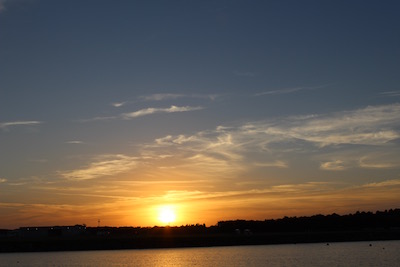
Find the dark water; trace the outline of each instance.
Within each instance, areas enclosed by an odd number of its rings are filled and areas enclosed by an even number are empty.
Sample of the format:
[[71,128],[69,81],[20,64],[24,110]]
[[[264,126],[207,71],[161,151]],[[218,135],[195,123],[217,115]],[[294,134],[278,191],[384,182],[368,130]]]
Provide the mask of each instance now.
[[400,266],[400,241],[375,241],[371,242],[358,242],[336,243],[297,244],[283,245],[248,246],[226,247],[195,248],[159,249],[100,251],[66,252],[20,253],[10,253],[0,254],[0,266],[147,266],[207,266],[211,267],[228,266],[391,266]]

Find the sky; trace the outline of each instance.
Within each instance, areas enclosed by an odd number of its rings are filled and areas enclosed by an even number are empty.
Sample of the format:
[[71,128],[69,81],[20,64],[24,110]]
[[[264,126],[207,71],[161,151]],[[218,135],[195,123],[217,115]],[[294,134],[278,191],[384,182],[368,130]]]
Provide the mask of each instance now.
[[13,229],[24,226],[76,225],[143,226],[164,225],[160,214],[169,210],[175,219],[167,223],[175,225],[199,224],[214,225],[219,221],[239,219],[260,220],[292,216],[339,213],[343,214],[399,208],[400,194],[400,1],[386,1],[288,1],[226,0],[206,1],[16,0],[0,0],[0,228]]

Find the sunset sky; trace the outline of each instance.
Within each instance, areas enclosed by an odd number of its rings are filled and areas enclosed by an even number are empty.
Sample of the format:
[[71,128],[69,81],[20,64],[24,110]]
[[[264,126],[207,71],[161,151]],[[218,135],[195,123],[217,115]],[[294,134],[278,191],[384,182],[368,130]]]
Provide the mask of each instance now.
[[160,217],[167,211],[172,225],[204,223],[209,226],[221,220],[238,219],[262,220],[280,217],[382,210],[400,207],[400,1],[306,1],[266,1],[226,0],[206,1],[0,0],[0,228],[81,224],[116,226],[150,226],[166,224]]

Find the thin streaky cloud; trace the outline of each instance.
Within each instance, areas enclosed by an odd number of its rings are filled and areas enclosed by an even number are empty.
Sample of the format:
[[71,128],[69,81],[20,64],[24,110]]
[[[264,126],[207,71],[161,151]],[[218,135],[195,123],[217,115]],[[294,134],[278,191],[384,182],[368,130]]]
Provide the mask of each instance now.
[[265,132],[278,138],[289,138],[315,143],[321,146],[344,144],[381,145],[390,141],[400,138],[400,132],[396,130],[399,126],[400,118],[400,104],[390,104],[392,105],[373,106],[369,106],[365,108],[352,111],[348,111],[311,117],[303,119],[295,119],[289,118],[283,122],[269,127],[265,127]]
[[268,91],[256,94],[256,96],[267,95],[284,94],[286,94],[299,91],[305,89],[302,87],[294,87],[296,88],[291,88],[276,90]]
[[79,122],[84,123],[86,122],[105,121],[109,120],[124,119],[126,120],[153,114],[160,113],[170,113],[183,112],[194,111],[204,109],[203,107],[181,106],[182,107],[172,105],[168,108],[147,108],[128,113],[123,113],[116,116],[98,117],[93,118],[89,119],[81,119],[76,121]]
[[311,86],[303,87],[299,87],[287,88],[276,90],[267,91],[255,94],[254,96],[272,95],[287,94],[288,94],[300,91],[311,90],[320,89],[326,87],[326,85],[322,85],[324,86],[317,86],[309,87]]
[[[321,115],[298,117],[288,117],[275,121],[270,122],[262,121],[249,124],[227,127],[219,126],[213,130],[196,132],[192,135],[169,135],[155,139],[153,143],[144,147],[151,154],[173,154],[175,158],[190,163],[185,167],[203,170],[210,170],[214,173],[218,170],[246,169],[249,165],[245,156],[254,153],[264,153],[273,155],[277,144],[291,144],[291,150],[311,151],[318,147],[328,147],[334,149],[339,145],[360,145],[369,146],[370,149],[388,145],[390,141],[400,138],[400,133],[397,129],[400,125],[400,105],[394,103],[393,105],[373,106],[361,109]],[[389,167],[394,164],[394,160],[388,161],[389,156],[381,157],[371,156],[358,163],[353,159],[334,158],[322,161],[319,166],[320,170],[338,171],[348,169],[356,164],[360,167]],[[289,168],[287,162],[277,160],[256,161],[251,164],[261,167],[272,167]]]
[[136,167],[138,158],[124,155],[120,154],[114,155],[102,155],[94,158],[90,164],[82,168],[68,171],[59,171],[58,174],[65,178],[69,180],[86,180],[98,178],[106,176],[110,176],[126,172]]
[[334,160],[336,161],[325,162],[321,163],[320,168],[320,169],[324,170],[333,171],[341,171],[347,169],[347,168],[342,160]]
[[127,102],[114,102],[110,104],[112,105],[112,106],[117,108],[120,107],[124,106]]
[[219,96],[216,94],[178,94],[166,93],[164,94],[158,94],[144,95],[139,97],[139,100],[144,101],[157,101],[174,100],[182,98],[190,98],[207,99],[214,100]]
[[84,142],[83,141],[75,140],[72,140],[70,141],[65,142],[68,144],[83,144]]
[[170,113],[183,112],[194,111],[203,109],[203,107],[199,107],[183,106],[181,107],[172,105],[171,107],[167,108],[148,108],[139,110],[134,112],[121,114],[122,119],[130,119],[148,115],[159,113]]
[[380,93],[381,96],[394,97],[399,97],[400,95],[400,91],[386,91],[388,92],[384,92]]
[[107,116],[105,117],[96,117],[88,119],[79,119],[74,121],[82,123],[88,122],[105,121],[110,120],[114,120],[120,118],[117,116]]
[[289,193],[291,194],[296,193],[301,194],[305,194],[312,191],[328,191],[335,190],[331,183],[325,182],[305,182],[307,183],[295,184],[285,184],[277,186],[272,186],[264,188],[258,189],[243,190],[223,191],[205,192],[197,190],[195,191],[170,191],[166,193],[166,195],[160,198],[175,199],[181,199],[183,198],[187,200],[215,199],[237,198],[252,196],[254,197],[267,195],[275,193]]
[[288,164],[287,163],[283,161],[277,160],[278,161],[268,162],[257,162],[253,164],[254,166],[259,167],[269,167],[284,168],[288,168]]
[[375,155],[361,157],[359,161],[359,166],[363,168],[380,169],[396,168],[400,166],[399,159],[397,155],[390,155],[390,154],[385,157],[373,156]]
[[186,96],[183,94],[173,94],[167,93],[165,94],[154,94],[142,96],[139,97],[140,100],[145,101],[159,101],[175,99],[182,98]]
[[7,179],[3,178],[0,178],[0,183],[4,183],[7,182]]
[[188,95],[189,98],[207,99],[212,100],[210,101],[214,101],[217,97],[221,96],[217,94],[191,94],[193,95]]
[[388,180],[380,182],[366,184],[361,187],[385,187],[398,186],[400,185],[400,181],[399,179],[395,180],[396,179],[392,180]]
[[204,99],[208,99],[212,101],[216,100],[216,98],[220,96],[217,94],[184,94],[164,93],[158,93],[160,94],[156,94],[144,95],[140,96],[134,101],[127,100],[127,101],[112,102],[110,105],[116,108],[122,107],[131,104],[136,103],[139,101],[144,102],[148,102],[152,101],[159,102],[163,101],[180,99],[185,98]]
[[0,123],[0,129],[3,128],[3,129],[15,126],[26,126],[42,124],[42,122],[40,121],[14,121],[12,122],[8,122]]

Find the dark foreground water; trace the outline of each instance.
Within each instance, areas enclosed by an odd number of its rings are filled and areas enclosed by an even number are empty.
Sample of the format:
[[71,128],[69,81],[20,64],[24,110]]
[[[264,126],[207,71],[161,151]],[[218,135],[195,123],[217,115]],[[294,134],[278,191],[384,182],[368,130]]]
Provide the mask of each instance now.
[[374,241],[372,242],[322,243],[310,244],[271,245],[255,246],[218,247],[202,248],[147,249],[139,250],[95,251],[65,252],[10,253],[0,254],[0,266],[141,266],[208,266],[212,267],[227,266],[352,266],[400,266],[400,241]]

